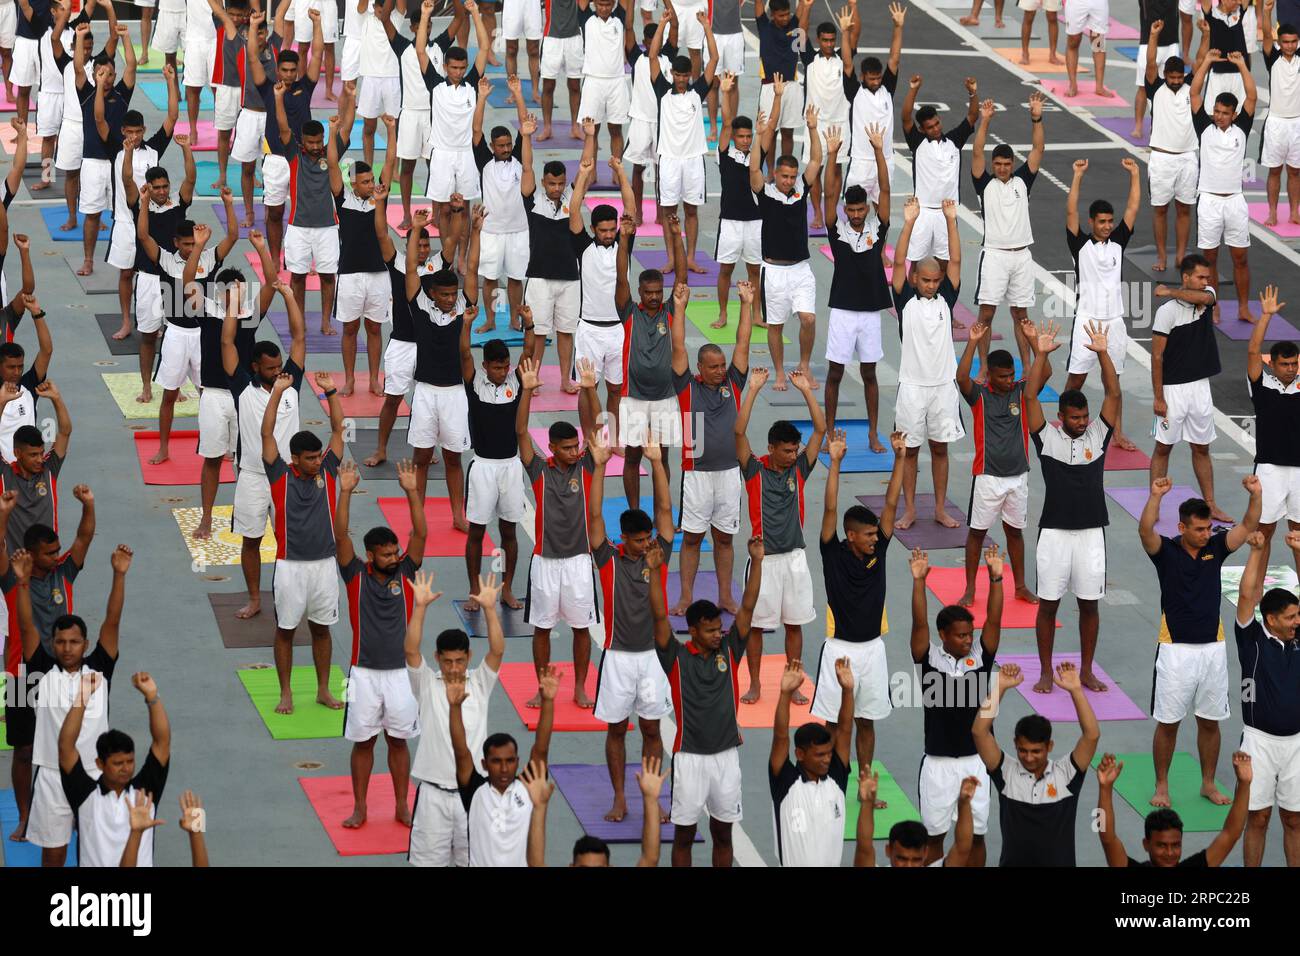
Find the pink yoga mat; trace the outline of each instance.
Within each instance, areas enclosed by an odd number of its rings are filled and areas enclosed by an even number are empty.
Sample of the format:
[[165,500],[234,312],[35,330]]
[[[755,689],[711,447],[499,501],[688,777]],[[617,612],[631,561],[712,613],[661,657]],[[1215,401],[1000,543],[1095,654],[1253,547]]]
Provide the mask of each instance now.
[[[558,365],[541,365],[542,390],[531,397],[530,412],[575,412],[578,406],[578,394],[565,394],[561,386],[561,373]],[[544,443],[541,447],[545,449]]]
[[[197,126],[197,140],[192,140],[192,150],[197,151],[213,151],[217,149],[217,133],[214,122],[206,120],[199,120]],[[179,121],[176,125],[174,132],[178,134],[190,134],[188,119]]]
[[[658,207],[654,200],[647,199],[642,201],[642,212],[643,224],[637,227],[637,235],[644,237],[663,237],[662,227],[655,221],[658,214]],[[584,204],[589,210],[601,205],[609,205],[615,208],[620,217],[624,214],[624,209],[621,197],[603,196],[589,196],[584,199]]]
[[[254,251],[245,253],[245,258],[260,280],[266,281],[266,277],[262,273],[260,256]],[[320,279],[318,274],[312,272],[307,275],[305,286],[306,291],[320,291]],[[279,273],[279,278],[287,283],[291,278],[289,272],[282,269]],[[283,306],[282,300],[278,305]]]
[[[927,578],[927,588],[946,605],[956,604],[965,589],[965,572],[963,567],[950,568],[932,567]],[[1004,604],[1001,624],[1003,628],[1031,628],[1035,626],[1037,606],[1014,599],[1015,582],[1008,572],[1003,578]],[[974,618],[974,627],[984,628],[989,584],[987,570],[981,570],[976,577],[975,603],[969,609]]]
[[[1276,226],[1264,226],[1277,235],[1284,238],[1295,238],[1300,237],[1300,225],[1289,223],[1287,219],[1289,212],[1285,201],[1280,201],[1279,206],[1279,221]],[[1250,218],[1255,222],[1262,225],[1268,215],[1268,202],[1253,202],[1248,204]]]
[[[529,427],[529,432],[541,454],[549,455],[548,443],[549,444],[548,426]],[[624,458],[618,454],[611,456],[606,467],[606,477],[622,477],[624,469]],[[580,447],[585,447],[585,437],[579,432]],[[649,475],[643,464],[639,470],[641,476]],[[617,536],[617,529],[607,529],[611,535]]]
[[[1032,688],[1042,674],[1037,654],[998,654],[997,661],[1000,666],[1015,663],[1021,668],[1025,681],[1016,689],[1035,712],[1053,721],[1077,722],[1077,716],[1071,696],[1056,686],[1050,694],[1035,693]],[[1106,721],[1133,720],[1146,720],[1147,714],[1124,693],[1095,660],[1093,666],[1095,675],[1108,687],[1107,691],[1099,693],[1085,689],[1085,695],[1099,720]],[[1080,665],[1079,653],[1066,652],[1053,654],[1054,665],[1067,661]]]
[[1078,95],[1073,97],[1066,97],[1067,82],[1063,80],[1049,79],[1044,78],[1042,82],[1043,88],[1069,106],[1090,107],[1112,107],[1119,108],[1131,105],[1123,96],[1118,94],[1113,97],[1104,97],[1095,95],[1088,80],[1080,81]]

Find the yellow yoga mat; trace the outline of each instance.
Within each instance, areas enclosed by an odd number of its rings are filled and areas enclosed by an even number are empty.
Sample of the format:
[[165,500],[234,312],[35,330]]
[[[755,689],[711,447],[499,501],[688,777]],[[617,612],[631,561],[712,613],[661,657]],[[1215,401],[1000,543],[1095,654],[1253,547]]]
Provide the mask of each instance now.
[[[140,378],[138,372],[107,373],[101,373],[104,382],[123,416],[127,419],[156,419],[159,415],[163,391],[157,384],[152,388],[153,398],[149,404],[135,401],[140,392]],[[198,417],[198,389],[190,383],[181,390],[182,395],[189,395],[189,400],[176,402],[174,413],[175,417]]]
[[[232,506],[220,505],[213,508],[212,536],[205,540],[194,539],[193,533],[198,527],[201,517],[201,508],[195,507],[171,509],[184,539],[195,567],[239,565],[243,538],[231,531]],[[264,563],[273,563],[276,559],[277,544],[268,518],[261,542],[261,558]]]

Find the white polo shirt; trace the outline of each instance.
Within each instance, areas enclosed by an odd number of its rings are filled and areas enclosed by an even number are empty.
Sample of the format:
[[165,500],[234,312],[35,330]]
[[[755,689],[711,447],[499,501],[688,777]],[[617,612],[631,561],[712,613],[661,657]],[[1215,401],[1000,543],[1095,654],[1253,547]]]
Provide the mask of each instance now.
[[[102,778],[95,780],[78,764],[71,773],[62,774],[64,792],[77,817],[79,866],[115,868],[120,866],[121,857],[130,836],[130,809],[138,792],[143,791],[151,795],[154,807],[152,815],[156,816],[170,767],[159,762],[150,748],[147,753],[140,771],[120,795],[103,785]],[[153,867],[154,828],[144,831],[137,854],[137,867]]]
[[819,51],[804,68],[804,80],[806,103],[819,109],[818,124],[823,128],[827,125],[843,125],[849,119],[849,103],[844,93],[843,64],[838,52],[829,57],[823,56]]
[[477,74],[472,68],[460,84],[454,85],[449,82],[440,82],[435,86],[430,95],[432,118],[430,125],[430,144],[434,149],[467,151],[472,149],[473,116],[477,105]]
[[902,292],[894,295],[895,308],[899,323],[902,348],[898,376],[900,384],[935,386],[954,383],[956,372],[956,362],[952,334],[952,308],[958,297],[958,292],[945,275],[934,298],[922,298],[910,283],[905,283]]
[[96,765],[96,743],[100,735],[108,730],[109,688],[116,661],[97,646],[83,661],[83,666],[72,672],[66,670],[40,647],[32,659],[33,670],[43,666],[48,668],[36,686],[36,723],[32,755],[32,765],[58,772],[60,766],[58,740],[63,725],[78,694],[83,674],[87,670],[99,671],[103,677],[88,703],[77,742],[82,764],[87,773],[98,776],[99,771]]
[[936,208],[941,207],[944,200],[958,201],[959,197],[959,176],[961,164],[961,151],[972,130],[971,124],[964,118],[959,125],[936,140],[929,140],[921,131],[918,123],[906,137],[914,158],[913,167],[915,194],[922,207]]
[[843,850],[849,768],[842,763],[837,754],[832,754],[827,776],[819,780],[809,779],[793,762],[787,761],[779,774],[773,776],[769,766],[769,781],[772,794],[778,858],[784,867],[837,867],[841,865]]
[[1155,91],[1151,94],[1152,130],[1149,142],[1152,148],[1172,153],[1183,153],[1196,149],[1197,139],[1192,123],[1192,112],[1190,102],[1190,85],[1184,82],[1175,92],[1162,79],[1157,78]]
[[1076,263],[1076,315],[1078,319],[1109,320],[1121,318],[1123,314],[1123,298],[1121,282],[1122,264],[1125,248],[1133,233],[1121,217],[1123,211],[1117,211],[1115,224],[1107,241],[1094,241],[1091,234],[1083,232],[1072,233],[1067,230],[1067,242]]
[[[449,790],[457,789],[456,763],[449,730],[449,705],[442,673],[422,659],[419,667],[407,667],[408,677],[419,707],[420,741],[412,762],[411,775],[418,780]],[[487,735],[487,719],[490,696],[498,681],[498,673],[482,663],[466,674],[467,697],[462,704],[462,717],[465,727],[467,747],[477,764]]]
[[374,12],[373,1],[361,15],[361,39],[360,76],[365,77],[396,77],[400,75],[398,59],[390,44],[385,29]]
[[679,160],[705,156],[708,151],[703,122],[703,103],[709,91],[709,83],[703,76],[688,86],[685,92],[677,93],[673,88],[671,75],[662,73],[654,88],[658,97],[658,155]]
[[1036,175],[1023,163],[1004,183],[991,173],[991,163],[984,175],[974,180],[976,190],[981,202],[981,209],[984,221],[983,247],[990,249],[1017,249],[1033,244],[1033,238],[1029,215],[1029,194]]
[[580,318],[587,321],[600,322],[618,322],[619,318],[614,299],[617,271],[617,242],[602,247],[585,233],[574,237],[580,241],[585,234],[590,241],[579,255],[581,304]]
[[1193,116],[1193,122],[1200,139],[1198,192],[1233,195],[1242,193],[1243,168],[1249,132],[1254,118],[1242,110],[1226,129],[1221,129],[1211,121],[1204,107]]
[[1280,47],[1275,47],[1275,59],[1268,65],[1269,87],[1269,115],[1278,118],[1300,118],[1300,54],[1288,58],[1280,53]]
[[186,0],[186,38],[192,39],[197,38],[215,40],[216,32],[212,9],[206,0]]
[[532,804],[526,788],[517,778],[502,792],[498,791],[480,774],[476,772],[469,783],[459,789],[468,817],[469,863],[470,867],[523,867],[527,865],[527,837],[532,810]]
[[623,20],[617,12],[611,14],[608,19],[603,20],[597,15],[590,16],[583,25],[584,48],[583,77],[612,78],[623,78],[625,61]]
[[[650,76],[650,61],[647,55],[639,55],[633,65],[632,84],[629,113],[630,119],[657,123],[658,111],[658,101]],[[659,59],[661,75],[671,76],[671,61],[666,55],[660,54]]]
[[[484,234],[509,234],[526,232],[529,224],[521,190],[523,167],[519,159],[512,155],[506,161],[499,161],[494,156],[482,163],[480,172],[482,201],[488,213],[482,227]],[[491,155],[486,133],[482,146]],[[476,158],[482,160],[476,147]]]

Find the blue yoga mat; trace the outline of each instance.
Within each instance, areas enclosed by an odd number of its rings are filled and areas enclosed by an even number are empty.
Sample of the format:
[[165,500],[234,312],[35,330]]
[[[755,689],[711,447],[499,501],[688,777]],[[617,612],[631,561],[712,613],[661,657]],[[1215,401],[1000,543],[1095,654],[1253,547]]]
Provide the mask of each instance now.
[[[162,79],[152,79],[142,81],[137,84],[137,89],[148,98],[153,107],[165,113],[168,105],[168,89],[167,82]],[[204,113],[210,113],[216,110],[213,89],[209,87],[203,87],[200,98],[200,110]],[[181,113],[185,111],[186,93],[182,88],[179,102]]]
[[[41,848],[31,843],[23,842],[15,842],[9,839],[9,835],[18,824],[18,810],[12,790],[0,790],[0,827],[3,837],[4,866],[8,868],[41,866]],[[77,847],[77,835],[75,831],[68,848],[65,867],[74,867],[78,866]]]
[[[1045,384],[1038,394],[1040,402],[1058,401],[1060,396],[1049,384]],[[1024,377],[1023,367],[1019,357],[1013,354],[1014,370],[1017,381]],[[980,370],[980,361],[977,353],[972,360],[971,375],[972,379],[978,378]]]
[[[841,419],[836,421],[836,427],[845,430],[848,448],[841,466],[842,473],[890,472],[893,468],[894,454],[888,443],[888,429],[881,429],[880,440],[887,447],[884,453],[876,454],[871,451],[868,439],[869,422],[865,419]],[[791,421],[800,431],[802,441],[807,442],[812,434],[813,427],[811,420],[801,419]],[[819,457],[820,463],[827,468],[830,464],[829,454],[822,453]]]
[[[60,203],[59,205],[42,207],[40,213],[52,240],[60,242],[82,242],[85,216],[81,213],[77,214],[78,225],[76,229],[64,232],[58,229],[67,219],[67,207]],[[101,221],[107,228],[100,232],[99,240],[107,240],[111,232],[113,219],[111,211],[106,209],[101,215]]]
[[[606,525],[606,534],[611,543],[616,543],[621,539],[620,518],[628,508],[626,496],[619,495],[614,497],[606,496],[603,502],[602,512]],[[641,508],[653,518],[652,486],[648,478],[641,478]],[[674,536],[674,553],[680,553],[683,537],[680,531]],[[711,537],[706,535],[701,542],[701,551],[712,551]],[[676,506],[673,510],[674,525],[679,524],[679,513]],[[674,461],[673,465],[675,472],[679,467],[679,462]],[[677,449],[668,449],[669,453],[675,453]]]

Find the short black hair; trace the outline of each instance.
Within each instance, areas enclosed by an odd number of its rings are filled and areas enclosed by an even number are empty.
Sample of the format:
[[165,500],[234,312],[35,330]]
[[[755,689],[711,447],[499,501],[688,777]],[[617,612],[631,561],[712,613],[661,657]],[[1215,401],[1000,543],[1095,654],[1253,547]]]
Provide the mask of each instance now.
[[1012,355],[1008,350],[1002,349],[998,349],[989,353],[988,358],[988,369],[1008,369],[1014,371],[1015,365],[1014,359]]
[[23,425],[14,432],[12,444],[16,447],[44,448],[45,444],[42,432],[34,425]]
[[0,360],[21,359],[25,359],[25,351],[19,343],[15,342],[2,342],[0,345]]
[[452,46],[446,52],[444,58],[444,62],[453,61],[459,61],[468,62],[468,54],[465,48],[457,46]]
[[713,343],[704,343],[697,351],[697,361],[702,362],[707,354],[717,353],[723,356],[725,361],[725,353],[720,346]]
[[1239,101],[1235,94],[1226,91],[1218,94],[1215,100],[1215,105],[1222,105],[1236,113]]
[[915,120],[917,126],[937,117],[937,109],[932,105],[927,104],[921,107],[916,111]]
[[182,219],[176,224],[174,235],[175,238],[193,238],[195,224],[192,220],[186,219]]
[[572,855],[575,862],[580,856],[589,855],[603,855],[606,861],[610,861],[610,849],[608,844],[600,838],[588,835],[584,835],[574,842]]
[[691,61],[688,56],[678,55],[671,62],[671,71],[675,73],[679,73],[690,74],[692,67]]
[[703,621],[708,620],[721,619],[722,611],[712,601],[705,599],[696,599],[686,610],[685,619],[688,627],[696,627]]
[[612,205],[606,204],[600,204],[592,209],[591,216],[591,224],[593,228],[607,221],[618,221],[618,212]]
[[1180,816],[1173,810],[1169,808],[1160,808],[1149,813],[1144,820],[1144,837],[1149,840],[1154,832],[1176,830],[1183,833],[1184,826]]
[[88,640],[88,629],[85,620],[76,614],[64,614],[57,618],[52,625],[51,636],[56,632],[73,629],[78,630],[83,640]]
[[241,282],[245,282],[246,278],[243,272],[236,268],[230,267],[224,269],[215,275],[215,281],[219,284],[229,285],[233,283]]
[[1113,216],[1115,211],[1113,206],[1108,200],[1102,199],[1097,199],[1092,202],[1089,207],[1088,215],[1091,220],[1099,216],[1108,214]]
[[790,0],[772,0],[768,5],[768,9],[775,11],[790,11]]
[[772,445],[789,443],[800,444],[802,436],[799,429],[788,420],[778,420],[772,424],[768,432],[768,444]]
[[1088,401],[1086,395],[1079,389],[1066,389],[1060,395],[1058,401],[1058,406],[1060,410],[1071,409],[1088,409]]
[[888,844],[895,844],[906,849],[917,850],[924,848],[928,841],[928,833],[923,823],[913,820],[905,820],[894,824],[889,831]]
[[829,35],[834,36],[838,33],[835,24],[829,21],[823,21],[817,25],[815,32],[816,36]]
[[867,507],[859,504],[851,507],[844,514],[843,523],[846,531],[852,527],[879,527],[879,517]]
[[482,752],[484,758],[488,757],[491,750],[502,747],[509,746],[513,746],[518,753],[518,744],[514,737],[509,734],[503,732],[500,732],[489,735],[484,742]]
[[936,626],[939,631],[945,631],[960,622],[974,624],[974,618],[971,612],[966,608],[959,605],[947,605],[938,612],[936,619]]
[[1263,596],[1259,605],[1260,613],[1266,618],[1284,613],[1288,608],[1299,603],[1300,601],[1294,593],[1284,588],[1271,588]]
[[658,30],[658,22],[651,21],[643,25],[643,41],[647,48],[652,41]]
[[1017,721],[1014,730],[1013,737],[1024,740],[1030,743],[1041,744],[1050,742],[1052,738],[1052,726],[1049,719],[1039,714],[1030,714]]
[[510,138],[513,144],[513,134],[509,128],[505,126],[499,125],[492,128],[490,137],[492,141],[502,137]]
[[793,155],[789,154],[785,154],[778,157],[775,164],[778,167],[792,167],[797,170],[799,166],[799,160]]
[[861,62],[860,69],[863,74],[870,74],[883,73],[884,69],[882,61],[877,56],[865,56]]
[[324,126],[319,120],[312,119],[304,122],[301,128],[300,137],[305,138],[311,136],[324,136],[325,132]]
[[152,184],[160,180],[166,180],[170,183],[170,177],[168,172],[165,167],[159,166],[155,166],[150,168],[146,171],[145,178],[146,183]]
[[1199,253],[1189,253],[1179,263],[1180,275],[1186,275],[1191,274],[1196,268],[1201,267],[1212,268],[1208,259]]
[[1208,503],[1200,498],[1193,497],[1185,500],[1179,506],[1178,510],[1180,523],[1186,523],[1192,518],[1197,518],[1203,520],[1212,520],[1212,511]]
[[753,127],[753,122],[751,118],[747,116],[738,116],[732,119],[732,130],[734,131],[743,129],[752,131]]
[[659,269],[644,269],[638,276],[638,285],[651,285],[657,282],[662,285],[664,282],[664,275]]
[[130,127],[144,127],[144,119],[142,114],[139,110],[129,109],[123,116],[120,124],[121,128]]
[[1003,143],[994,147],[992,154],[992,159],[1001,159],[1014,161],[1014,151],[1010,145]]
[[1164,65],[1164,73],[1186,73],[1186,65],[1184,61],[1180,56],[1175,55],[1167,58]]
[[369,164],[361,160],[353,162],[351,169],[351,175],[354,178],[366,173],[373,173],[373,167]]
[[794,745],[797,750],[806,750],[812,747],[832,743],[832,735],[825,725],[818,721],[810,721],[800,726],[794,736]]
[[124,732],[114,729],[110,729],[99,736],[96,741],[96,752],[98,759],[105,762],[112,756],[116,754],[134,754],[135,748],[133,739]]
[[571,440],[578,437],[578,432],[575,426],[569,421],[557,421],[550,425],[548,431],[548,438],[551,443],[559,443],[563,441]]
[[557,176],[568,177],[567,169],[562,161],[558,160],[548,160],[543,167],[543,176]]
[[278,357],[282,354],[279,346],[274,342],[267,340],[260,340],[254,343],[251,355],[253,361],[257,361],[264,357]]
[[32,551],[41,546],[59,542],[59,537],[56,531],[48,525],[41,523],[33,523],[23,534],[23,546],[24,550]]
[[277,59],[278,63],[285,63],[300,64],[300,58],[296,50],[285,49],[277,55]]
[[644,510],[638,509],[627,509],[621,514],[619,522],[621,531],[624,536],[632,534],[644,533],[653,531],[654,527],[651,517]]
[[504,340],[497,338],[493,338],[484,343],[482,351],[484,361],[489,362],[510,361],[510,356],[509,349]]
[[855,184],[846,188],[843,198],[845,205],[859,205],[867,203],[868,196],[864,187],[859,184]]
[[470,642],[468,634],[462,629],[448,629],[439,633],[435,641],[435,649],[438,654],[460,651],[468,653],[470,649]]
[[459,287],[459,279],[456,273],[452,269],[444,268],[436,271],[429,277],[430,285],[434,288],[442,288]]
[[372,551],[382,546],[395,545],[400,545],[398,537],[392,529],[386,525],[373,527],[363,536],[363,546],[365,551]]
[[319,437],[312,432],[304,430],[298,432],[291,437],[289,445],[290,455],[296,455],[322,451],[323,445]]
[[1277,36],[1280,37],[1285,35],[1296,36],[1300,36],[1296,27],[1289,23],[1282,23],[1277,30]]
[[[1274,343],[1270,348],[1270,359],[1274,361],[1281,359],[1289,359],[1300,356],[1300,345],[1293,341],[1289,340],[1285,340]],[[0,345],[0,355],[3,355],[3,351],[4,345]]]

